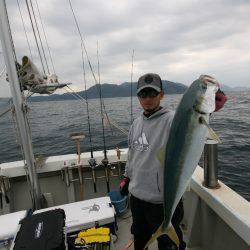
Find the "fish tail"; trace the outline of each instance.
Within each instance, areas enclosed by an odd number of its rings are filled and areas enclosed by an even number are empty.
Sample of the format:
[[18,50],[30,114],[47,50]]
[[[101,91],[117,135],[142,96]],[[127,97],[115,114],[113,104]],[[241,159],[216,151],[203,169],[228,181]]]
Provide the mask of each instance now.
[[144,248],[144,250],[148,248],[148,246],[152,244],[156,239],[162,235],[167,234],[170,239],[175,243],[178,248],[180,243],[180,242],[175,230],[171,223],[170,224],[167,228],[163,226],[163,222],[160,227],[157,230],[152,236]]

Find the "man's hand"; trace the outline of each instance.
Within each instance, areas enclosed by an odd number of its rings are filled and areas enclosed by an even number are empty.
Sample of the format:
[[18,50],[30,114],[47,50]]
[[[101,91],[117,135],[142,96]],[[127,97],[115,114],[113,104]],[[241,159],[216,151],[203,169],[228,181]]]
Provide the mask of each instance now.
[[225,104],[227,100],[227,96],[224,93],[224,92],[219,89],[216,93],[215,100],[216,105],[215,110],[215,112],[219,111],[224,105]]
[[225,95],[223,91],[220,90],[220,85],[218,81],[214,78],[208,75],[201,75],[199,79],[205,84],[211,84],[211,83],[216,85],[218,89],[217,93],[216,91],[215,102],[215,108],[214,112],[219,111],[224,105],[227,100],[227,96]]
[[121,181],[119,187],[120,187],[120,191],[121,195],[128,195],[128,188],[130,180],[128,177],[124,177]]

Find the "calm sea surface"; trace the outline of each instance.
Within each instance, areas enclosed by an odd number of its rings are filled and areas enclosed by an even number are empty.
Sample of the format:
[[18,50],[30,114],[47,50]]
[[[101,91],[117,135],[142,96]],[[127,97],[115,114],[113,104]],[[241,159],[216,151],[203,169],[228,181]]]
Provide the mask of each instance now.
[[[222,140],[222,144],[219,145],[219,178],[229,186],[250,201],[250,96],[250,92],[233,92],[228,94],[229,99],[224,108],[212,116],[211,122],[212,126]],[[30,103],[30,110],[29,117],[32,133],[34,150],[35,154],[47,156],[58,155],[73,153],[76,151],[74,142],[70,139],[69,134],[73,132],[82,132],[88,135],[88,129],[86,109],[86,105],[82,102],[78,100],[70,101],[43,102],[35,103]],[[0,118],[0,163],[19,160],[22,159],[20,148],[17,143],[17,139],[11,116],[12,115],[8,114]],[[130,98],[125,97],[123,98],[116,98],[104,99],[107,112],[111,120],[115,120],[121,127],[128,129],[130,124]],[[93,99],[89,101],[91,105],[90,111],[90,117],[93,146],[94,150],[99,150],[103,149],[102,131],[99,109],[99,100]],[[127,147],[127,137],[114,127],[112,132],[109,127],[105,131],[106,144],[108,149],[114,148],[116,146],[123,147]],[[166,95],[162,105],[174,110],[177,107],[182,95]],[[133,100],[133,108],[134,116],[138,116],[141,111],[136,97]],[[89,139],[85,138],[81,145],[83,151],[90,151]],[[0,102],[0,114],[9,106],[4,102]]]

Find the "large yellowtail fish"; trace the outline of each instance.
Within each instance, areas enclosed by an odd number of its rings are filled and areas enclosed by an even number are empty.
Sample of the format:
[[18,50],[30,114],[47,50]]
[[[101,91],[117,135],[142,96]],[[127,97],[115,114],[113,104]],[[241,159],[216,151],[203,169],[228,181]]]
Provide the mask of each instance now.
[[194,81],[185,93],[176,111],[171,127],[169,138],[166,147],[160,151],[158,157],[164,168],[164,221],[158,229],[153,235],[145,247],[146,248],[157,238],[166,233],[178,247],[179,245],[179,240],[171,223],[171,219],[177,205],[185,191],[188,185],[201,156],[205,142],[206,137],[209,131],[211,136],[219,141],[219,139],[209,126],[209,116],[215,109],[215,95],[218,89],[218,82],[213,78],[203,74],[198,80]]

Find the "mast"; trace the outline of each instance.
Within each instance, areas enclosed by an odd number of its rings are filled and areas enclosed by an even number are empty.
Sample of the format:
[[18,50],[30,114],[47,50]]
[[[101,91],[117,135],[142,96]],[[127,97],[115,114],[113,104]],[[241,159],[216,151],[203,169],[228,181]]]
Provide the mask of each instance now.
[[26,115],[27,110],[24,102],[23,101],[23,96],[20,89],[20,86],[16,68],[14,53],[14,49],[12,45],[12,37],[10,32],[10,28],[8,20],[6,5],[4,0],[0,0],[0,27],[1,41],[6,67],[7,72],[9,80],[10,88],[13,99],[13,103],[15,107],[17,122],[20,133],[22,148],[23,146],[24,155],[30,180],[32,196],[35,210],[41,208],[41,193],[36,170],[35,158],[34,157],[32,143],[28,125],[28,121]]

